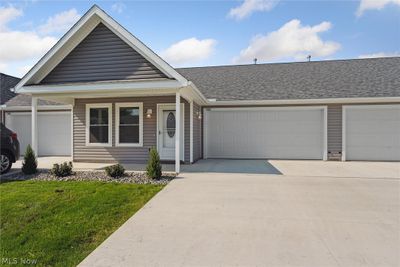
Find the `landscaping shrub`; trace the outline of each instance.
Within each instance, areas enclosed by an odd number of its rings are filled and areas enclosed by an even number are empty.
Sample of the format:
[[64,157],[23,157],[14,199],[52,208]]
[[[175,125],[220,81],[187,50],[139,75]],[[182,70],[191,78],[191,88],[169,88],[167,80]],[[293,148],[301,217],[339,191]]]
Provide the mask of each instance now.
[[105,169],[106,174],[111,177],[115,178],[123,176],[125,172],[125,170],[123,166],[119,164],[115,164],[117,165],[107,166]]
[[30,145],[28,145],[25,152],[24,157],[24,159],[22,165],[22,172],[25,174],[33,174],[37,172],[37,161],[36,156],[34,151]]
[[64,162],[61,164],[54,164],[52,169],[50,171],[51,174],[57,177],[64,177],[69,176],[73,174],[73,170],[72,172],[73,167],[72,162]]
[[162,167],[160,162],[160,158],[158,153],[156,149],[154,147],[150,149],[149,159],[147,165],[146,172],[147,170],[147,176],[150,178],[154,179],[158,179],[161,177],[162,173]]

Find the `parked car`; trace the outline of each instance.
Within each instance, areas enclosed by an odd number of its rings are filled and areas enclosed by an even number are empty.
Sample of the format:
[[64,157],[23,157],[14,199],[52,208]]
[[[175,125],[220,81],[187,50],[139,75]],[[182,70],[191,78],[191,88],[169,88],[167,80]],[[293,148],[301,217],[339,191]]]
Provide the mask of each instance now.
[[20,147],[19,142],[17,138],[17,134],[9,129],[5,127],[3,123],[0,123],[1,147],[0,145],[1,150],[0,165],[0,173],[2,174],[7,173],[10,169],[13,163],[15,163],[17,159],[18,161],[20,154],[20,150],[19,152]]

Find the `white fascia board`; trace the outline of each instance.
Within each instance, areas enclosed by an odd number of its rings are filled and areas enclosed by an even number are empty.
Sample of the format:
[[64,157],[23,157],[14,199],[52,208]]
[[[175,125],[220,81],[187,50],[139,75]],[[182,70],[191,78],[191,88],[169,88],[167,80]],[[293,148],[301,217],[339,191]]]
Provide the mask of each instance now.
[[[41,105],[43,106],[38,106],[38,110],[40,111],[51,110],[71,110],[71,105],[47,105],[45,106]],[[1,108],[3,109],[1,110],[10,111],[31,111],[32,106],[6,106]]]
[[336,104],[359,103],[395,103],[400,102],[400,97],[372,97],[368,98],[342,98],[320,99],[305,99],[283,100],[246,100],[224,101],[211,101],[207,100],[207,106],[234,106],[238,105],[239,106],[244,105],[242,106],[265,105],[282,105],[305,104]]
[[202,104],[207,104],[208,102],[207,98],[203,95],[203,94],[192,81],[189,81],[188,86],[189,87],[191,88],[194,95],[199,99],[201,105]]
[[132,91],[146,89],[152,90],[163,89],[176,89],[180,87],[180,83],[175,80],[168,80],[164,81],[152,81],[130,82],[110,82],[98,83],[76,84],[63,84],[53,85],[44,85],[24,86],[19,89],[19,93],[40,94],[48,93],[55,94],[69,93],[86,92],[104,92],[105,90],[113,92],[118,90],[127,91]]

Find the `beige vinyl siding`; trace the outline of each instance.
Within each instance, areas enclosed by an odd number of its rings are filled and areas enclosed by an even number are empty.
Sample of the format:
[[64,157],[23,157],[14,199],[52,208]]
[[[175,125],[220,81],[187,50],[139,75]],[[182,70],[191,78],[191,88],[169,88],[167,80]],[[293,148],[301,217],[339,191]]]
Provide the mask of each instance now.
[[[76,99],[73,111],[73,141],[74,161],[97,162],[137,162],[142,163],[147,161],[149,149],[153,146],[156,147],[157,143],[157,104],[166,103],[175,103],[175,96],[159,96],[155,97],[137,97],[115,98],[83,99]],[[143,112],[146,113],[147,109],[152,109],[153,113],[152,117],[148,118],[143,114],[143,147],[115,147],[115,103],[122,102],[143,102]],[[112,147],[102,147],[86,146],[85,140],[86,112],[86,104],[94,104],[97,103],[112,103]],[[190,162],[190,146],[189,141],[190,131],[189,113],[190,111],[188,102],[182,98],[181,100],[184,104],[185,114],[184,133],[185,157],[185,162]]]
[[342,105],[328,105],[328,126],[327,124],[328,130],[328,157],[331,158],[337,158],[341,159],[337,155],[342,152]]
[[112,80],[160,79],[165,79],[168,77],[164,74],[104,25],[101,22],[90,34],[67,55],[41,82],[41,84],[66,83],[75,82],[88,82]]
[[201,154],[202,146],[202,119],[198,119],[198,113],[201,112],[201,107],[195,103],[193,105],[193,160],[196,161],[202,158],[202,152]]

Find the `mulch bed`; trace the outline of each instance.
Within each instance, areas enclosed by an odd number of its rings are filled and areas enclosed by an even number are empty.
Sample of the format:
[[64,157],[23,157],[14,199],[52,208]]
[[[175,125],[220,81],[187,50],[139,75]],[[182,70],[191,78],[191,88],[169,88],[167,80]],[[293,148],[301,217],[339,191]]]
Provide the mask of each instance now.
[[48,170],[38,170],[37,174],[30,175],[26,175],[21,172],[12,173],[1,179],[4,180],[17,180],[21,181],[25,180],[42,181],[90,181],[113,182],[123,183],[146,184],[156,184],[163,185],[167,184],[176,177],[176,173],[164,173],[160,179],[149,179],[145,172],[125,172],[124,176],[116,178],[113,178],[106,175],[104,171],[76,171],[73,175],[64,177],[57,177],[51,174],[50,174]]

